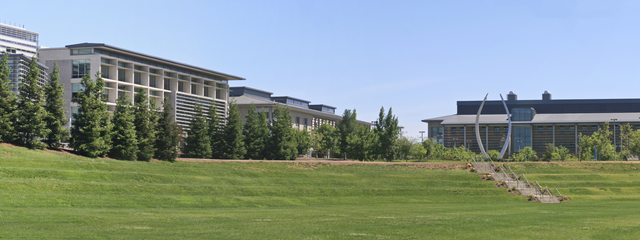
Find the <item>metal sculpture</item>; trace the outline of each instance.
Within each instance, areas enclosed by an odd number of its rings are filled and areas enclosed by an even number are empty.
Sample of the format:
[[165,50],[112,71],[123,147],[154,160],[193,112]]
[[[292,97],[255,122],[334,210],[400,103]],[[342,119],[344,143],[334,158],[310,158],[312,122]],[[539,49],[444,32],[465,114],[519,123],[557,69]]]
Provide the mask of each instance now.
[[484,148],[479,132],[479,118],[484,105],[488,95],[488,92],[485,96],[483,101],[477,113],[475,125],[475,129],[476,137],[479,147],[485,159],[489,157],[488,156]]
[[[484,148],[480,135],[479,130],[480,130],[479,125],[479,118],[482,110],[487,98],[488,94],[488,92],[485,96],[483,101],[477,113],[475,125],[475,129],[476,137],[479,147],[485,159],[489,158]],[[508,119],[508,131],[506,140],[504,145],[500,153],[498,158],[502,159],[506,150],[509,145],[511,133],[511,120],[509,111],[505,101],[504,100],[501,94],[500,95],[501,99],[506,111]]]
[[506,104],[501,94],[500,95],[503,104],[505,108],[505,109],[508,119],[508,131],[507,135],[506,140],[502,149],[500,153],[498,158],[501,159],[502,159],[506,150],[510,143],[511,129],[511,122],[510,113]]

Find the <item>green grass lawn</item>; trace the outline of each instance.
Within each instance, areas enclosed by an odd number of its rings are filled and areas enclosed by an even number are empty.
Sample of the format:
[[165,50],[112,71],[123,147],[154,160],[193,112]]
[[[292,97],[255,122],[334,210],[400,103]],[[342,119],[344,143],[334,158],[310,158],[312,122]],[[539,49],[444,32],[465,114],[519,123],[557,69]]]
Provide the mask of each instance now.
[[0,146],[0,239],[241,239],[431,239],[470,238],[563,239],[637,239],[640,235],[640,164],[582,163],[529,163],[509,164],[514,171],[551,188],[556,187],[573,201],[558,204],[530,203],[522,196],[508,194],[504,188],[498,188],[463,170],[441,170],[405,165],[349,165],[242,162],[194,163],[134,162],[97,159],[4,146]]

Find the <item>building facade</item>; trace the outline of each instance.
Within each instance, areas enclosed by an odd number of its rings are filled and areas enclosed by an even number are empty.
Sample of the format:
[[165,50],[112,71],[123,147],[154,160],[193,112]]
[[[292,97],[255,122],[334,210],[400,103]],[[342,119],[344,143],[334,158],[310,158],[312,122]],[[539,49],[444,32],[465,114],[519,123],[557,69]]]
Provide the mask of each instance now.
[[31,57],[35,56],[39,45],[39,34],[22,28],[0,23],[0,52],[6,52],[12,54],[22,54],[26,56]]
[[[29,66],[32,58],[23,54],[8,54],[8,65],[10,69],[9,79],[11,80],[12,90],[17,94],[19,94],[20,83],[24,80],[29,71]],[[37,81],[38,85],[41,87],[49,83],[48,67],[38,62],[37,66],[40,71]]]
[[[549,91],[544,92],[541,100],[518,100],[516,94],[512,92],[508,93],[506,104],[511,115],[512,125],[511,136],[508,151],[509,155],[526,147],[530,147],[540,155],[544,153],[546,144],[550,143],[556,146],[564,146],[574,155],[578,155],[580,136],[590,135],[609,122],[609,130],[619,136],[621,125],[629,124],[634,129],[640,129],[640,99],[590,99],[552,100]],[[476,115],[482,101],[457,101],[457,114],[427,119],[421,121],[428,124],[428,137],[449,147],[464,146],[477,154],[481,152],[476,141],[475,126]],[[508,121],[502,101],[486,101],[479,120],[480,134],[485,150],[501,150],[507,138],[508,128]],[[616,146],[620,145],[619,138],[615,142]]]
[[243,78],[181,63],[152,56],[100,43],[85,43],[81,44],[68,45],[63,48],[42,48],[39,53],[41,62],[51,69],[56,62],[60,69],[60,80],[65,90],[64,97],[66,101],[65,106],[67,113],[67,118],[72,119],[72,113],[77,112],[78,106],[73,97],[83,88],[80,82],[83,76],[89,75],[93,80],[98,72],[105,82],[105,91],[103,97],[110,111],[115,110],[116,103],[119,98],[129,98],[133,104],[135,92],[143,91],[149,96],[149,100],[158,107],[162,106],[164,100],[167,99],[173,107],[174,121],[184,129],[188,129],[189,122],[194,112],[195,105],[199,103],[206,109],[209,105],[215,105],[220,115],[225,117],[228,106],[228,80],[245,80]]
[[[273,111],[276,106],[287,107],[289,108],[294,128],[299,129],[304,129],[309,131],[318,127],[322,124],[328,124],[334,127],[342,120],[342,116],[335,114],[335,107],[322,104],[310,104],[310,101],[305,100],[288,96],[272,96],[271,92],[261,90],[247,87],[231,87],[229,95],[232,101],[235,101],[239,108],[242,118],[244,122],[251,106],[252,105],[256,106],[256,111],[266,112],[269,122],[273,117]],[[373,125],[372,123],[363,121],[358,121],[359,124],[369,127]]]

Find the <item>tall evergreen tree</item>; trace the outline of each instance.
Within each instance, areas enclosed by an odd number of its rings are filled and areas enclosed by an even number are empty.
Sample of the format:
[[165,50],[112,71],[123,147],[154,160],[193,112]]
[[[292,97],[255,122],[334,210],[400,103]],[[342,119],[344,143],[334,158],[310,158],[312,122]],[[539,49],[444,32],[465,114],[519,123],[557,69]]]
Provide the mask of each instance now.
[[212,153],[211,157],[217,159],[222,158],[225,149],[223,137],[223,132],[224,128],[221,123],[219,115],[217,113],[217,109],[215,104],[211,104],[208,109],[208,121],[207,119],[210,144]]
[[351,154],[350,150],[351,150],[348,146],[348,136],[352,135],[356,130],[357,125],[358,127],[356,116],[357,116],[355,108],[352,112],[350,109],[345,109],[342,120],[337,126],[338,133],[340,137],[339,140],[338,146],[345,159]]
[[272,123],[270,128],[271,130],[271,137],[269,145],[269,156],[271,159],[282,160],[295,160],[298,154],[297,151],[292,126],[292,120],[290,114],[290,109],[276,106],[273,115]]
[[248,113],[246,119],[244,127],[245,141],[245,145],[247,152],[244,158],[253,159],[266,159],[266,151],[267,143],[269,140],[270,134],[265,112],[261,112],[257,113],[255,105],[251,105]]
[[159,113],[158,123],[156,128],[158,133],[156,140],[156,150],[155,157],[161,160],[174,162],[178,155],[178,145],[180,133],[179,131],[181,131],[177,124],[173,120],[172,107],[168,99],[165,98],[163,106],[162,112]]
[[16,109],[16,98],[15,94],[12,90],[13,86],[9,77],[10,71],[8,64],[8,55],[4,52],[0,58],[0,142],[14,142],[16,135],[15,131]]
[[56,149],[60,147],[60,141],[68,140],[69,133],[68,129],[64,126],[67,121],[65,117],[64,105],[65,101],[63,97],[63,86],[59,81],[59,69],[57,63],[55,63],[54,68],[50,75],[50,80],[49,84],[45,86],[44,91],[46,101],[45,105],[45,109],[47,113],[46,122],[46,128],[50,130],[49,134],[46,137],[45,142],[49,148]]
[[112,127],[110,120],[110,114],[107,110],[107,104],[101,100],[104,89],[104,81],[97,72],[95,81],[88,75],[84,76],[80,82],[85,89],[77,93],[77,102],[79,106],[77,113],[73,113],[74,120],[71,132],[71,138],[70,145],[80,154],[90,157],[102,157],[109,153],[112,143],[110,134]]
[[109,156],[116,159],[127,160],[137,160],[138,145],[134,123],[135,116],[134,115],[133,108],[128,97],[124,97],[119,99],[117,103],[116,108],[113,114],[113,120],[112,118],[113,125],[112,138],[113,146],[110,151]]
[[23,80],[20,85],[17,108],[17,121],[18,143],[28,148],[32,148],[41,149],[45,147],[45,144],[41,142],[40,138],[45,137],[49,134],[50,130],[46,128],[46,121],[47,113],[44,108],[43,93],[42,87],[38,86],[38,77],[40,73],[37,63],[37,58],[33,57],[29,65],[29,71]]
[[225,145],[224,149],[223,158],[230,159],[242,159],[246,153],[246,150],[244,145],[243,124],[237,104],[231,102],[228,110],[225,128],[223,137]]
[[185,141],[182,152],[188,157],[197,158],[210,158],[212,154],[211,150],[210,139],[208,132],[208,128],[206,120],[203,113],[202,105],[199,102],[194,109],[196,113],[193,115],[191,121],[189,125],[189,129]]
[[135,95],[134,100],[135,116],[134,125],[136,130],[136,134],[138,142],[138,155],[137,153],[138,160],[145,161],[149,161],[154,156],[156,149],[155,150],[156,134],[156,127],[157,121],[154,107],[149,105],[149,99],[144,90],[140,90]]
[[400,134],[400,129],[398,125],[398,119],[392,113],[391,107],[385,117],[384,108],[385,107],[381,107],[378,120],[376,123],[376,128],[379,138],[379,145],[378,147],[379,151],[379,155],[387,161],[391,161],[395,158],[395,154],[394,147],[397,140]]

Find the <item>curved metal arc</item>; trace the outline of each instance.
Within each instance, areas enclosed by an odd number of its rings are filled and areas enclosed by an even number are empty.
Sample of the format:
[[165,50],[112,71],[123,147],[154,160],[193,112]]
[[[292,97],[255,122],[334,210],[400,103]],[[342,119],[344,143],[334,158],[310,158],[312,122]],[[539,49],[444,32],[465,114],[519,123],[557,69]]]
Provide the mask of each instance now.
[[477,113],[475,125],[475,129],[476,137],[479,147],[485,159],[489,157],[488,156],[484,148],[479,132],[479,118],[484,105],[488,95],[488,92],[485,96],[483,101]]
[[512,124],[509,111],[505,101],[504,100],[501,94],[500,95],[503,104],[505,108],[505,109],[508,119],[508,131],[506,140],[502,149],[499,155],[499,159],[502,159],[506,150],[510,143],[511,130],[512,128],[511,126]]

